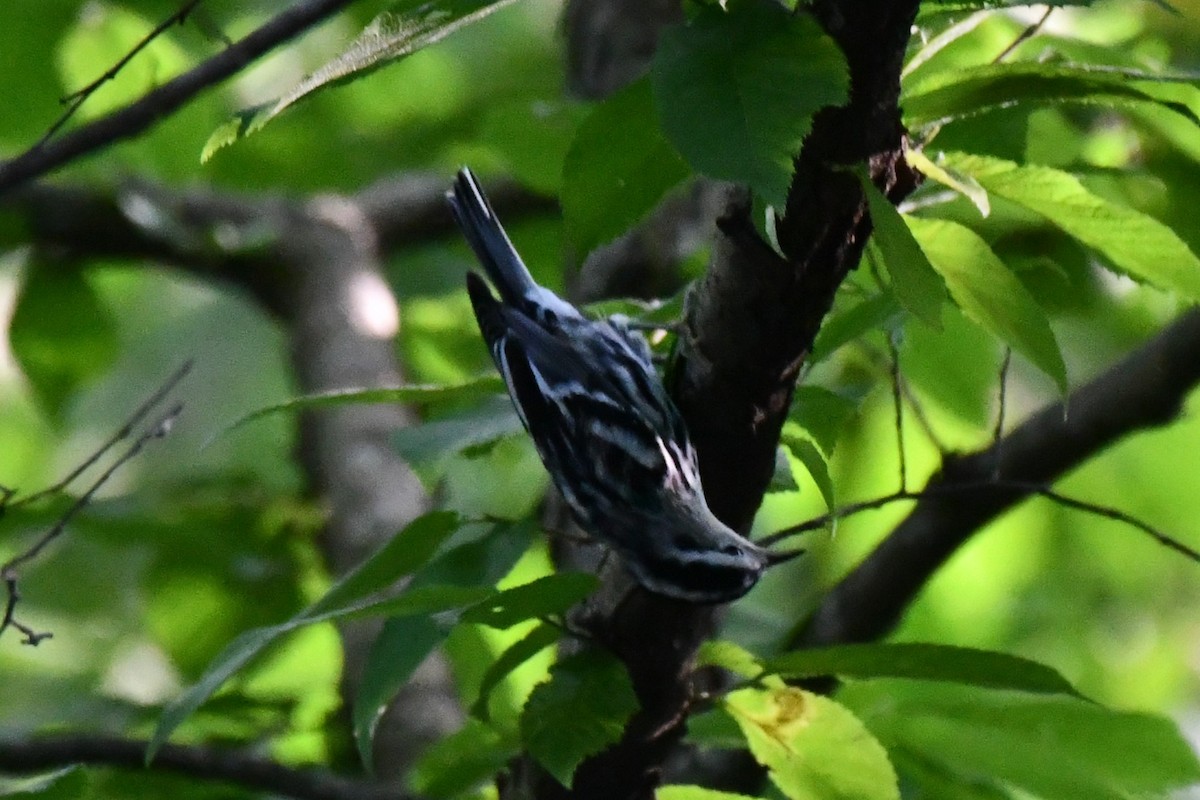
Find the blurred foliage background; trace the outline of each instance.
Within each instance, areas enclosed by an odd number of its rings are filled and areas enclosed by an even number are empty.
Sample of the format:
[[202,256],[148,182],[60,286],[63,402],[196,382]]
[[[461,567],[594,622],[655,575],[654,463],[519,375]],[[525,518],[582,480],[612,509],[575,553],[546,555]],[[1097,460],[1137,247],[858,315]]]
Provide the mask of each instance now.
[[[314,540],[323,520],[320,503],[305,495],[295,459],[294,419],[279,414],[227,432],[233,419],[296,393],[278,324],[242,292],[143,261],[96,260],[78,278],[61,276],[51,255],[16,246],[0,256],[0,465],[0,484],[30,491],[50,484],[81,461],[185,358],[195,359],[178,428],[122,470],[51,551],[23,574],[23,618],[55,636],[36,649],[0,640],[0,730],[91,729],[148,733],[162,702],[178,693],[239,630],[279,621],[319,594],[330,580]],[[566,98],[556,2],[524,0],[367,79],[316,96],[261,131],[199,160],[208,136],[237,110],[270,99],[340,50],[385,4],[363,2],[163,121],[152,132],[63,169],[53,180],[107,186],[131,177],[181,188],[200,186],[247,195],[356,191],[389,173],[417,170],[449,175],[462,163],[552,196],[559,190],[562,160],[588,105]],[[1200,739],[1200,575],[1195,566],[1124,525],[1035,499],[977,535],[926,588],[894,637],[1009,651],[1055,666],[1086,695],[1120,708],[1165,711]],[[1081,175],[1089,189],[1161,218],[1200,252],[1200,138],[1167,120],[1077,106],[995,109],[941,129],[936,146],[1056,166]],[[13,155],[36,141],[61,111],[58,98],[97,77],[179,4],[162,0],[31,3],[0,3],[0,154]],[[184,738],[263,741],[284,760],[324,762],[344,757],[346,744],[336,718],[341,651],[332,627],[317,625],[290,638],[188,722]],[[1093,271],[1082,248],[1050,235],[1044,242],[1010,241],[1004,252],[1051,315],[1073,386],[1094,375],[1173,318],[1183,305],[1169,294]],[[1002,349],[949,308],[942,333],[906,319],[893,330],[910,396],[903,437],[912,486],[934,469],[938,453],[913,406],[939,440],[955,450],[985,446],[993,435]],[[1193,397],[1178,423],[1129,438],[1074,472],[1059,486],[1063,492],[1129,512],[1186,542],[1200,542],[1200,398]],[[396,346],[411,381],[452,384],[490,368],[460,285],[468,251],[454,239],[395,250],[387,274],[401,302],[403,325]],[[803,382],[835,393],[844,412],[830,468],[839,503],[885,494],[898,487],[898,458],[885,334],[872,330],[813,368]],[[906,504],[896,504],[810,536],[808,557],[771,575],[732,611],[727,636],[757,649],[774,649],[833,582],[902,518]],[[1194,74],[1200,69],[1200,2],[1177,2],[1174,14],[1154,4],[1112,1],[1054,12],[1042,34]],[[193,22],[169,30],[82,107],[81,121],[113,109],[221,48],[216,30],[235,39],[278,10],[276,3],[211,0]],[[517,517],[535,508],[547,483],[525,438],[517,436],[482,454],[455,455],[440,465],[445,506]],[[560,289],[571,269],[556,212],[513,219],[509,230],[541,281]],[[970,64],[1010,42],[1041,9],[991,14],[941,56]],[[754,527],[761,534],[825,512],[821,491],[796,461],[797,489],[770,494]],[[1011,425],[1058,396],[1052,382],[1016,356],[1008,382],[1006,415]],[[24,548],[64,507],[56,502],[0,516],[0,561]],[[131,784],[92,775],[85,790],[95,796],[184,796],[185,781]],[[920,23],[940,30],[950,13],[933,7]],[[467,685],[480,680],[463,657],[456,676]],[[517,705],[538,666],[510,687]],[[448,650],[470,654],[472,634],[461,633]],[[940,216],[966,215],[962,199],[946,204]],[[865,292],[871,276],[862,269],[851,280]],[[64,797],[83,786],[59,784]]]

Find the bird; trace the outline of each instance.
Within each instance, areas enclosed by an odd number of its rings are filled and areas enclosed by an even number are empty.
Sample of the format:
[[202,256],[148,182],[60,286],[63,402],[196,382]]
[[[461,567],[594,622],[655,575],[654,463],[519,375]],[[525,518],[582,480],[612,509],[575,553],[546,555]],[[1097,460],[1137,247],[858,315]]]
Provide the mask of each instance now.
[[506,233],[473,172],[463,166],[446,196],[453,216],[499,296],[495,296],[479,273],[468,271],[465,284],[478,326],[517,412],[553,482],[565,500],[576,522],[590,537],[613,550],[636,582],[651,593],[694,604],[723,604],[741,598],[757,583],[768,567],[799,552],[777,553],[761,548],[720,521],[707,506],[696,455],[681,414],[656,373],[647,341],[621,317],[590,319],[572,304],[536,283]]

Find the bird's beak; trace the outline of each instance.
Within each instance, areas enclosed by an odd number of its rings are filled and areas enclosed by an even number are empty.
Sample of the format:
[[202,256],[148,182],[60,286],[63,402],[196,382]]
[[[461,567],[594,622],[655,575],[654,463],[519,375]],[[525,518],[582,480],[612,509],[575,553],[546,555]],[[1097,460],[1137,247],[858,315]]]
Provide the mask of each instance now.
[[806,552],[803,548],[794,550],[776,551],[766,551],[766,562],[768,568],[790,561]]

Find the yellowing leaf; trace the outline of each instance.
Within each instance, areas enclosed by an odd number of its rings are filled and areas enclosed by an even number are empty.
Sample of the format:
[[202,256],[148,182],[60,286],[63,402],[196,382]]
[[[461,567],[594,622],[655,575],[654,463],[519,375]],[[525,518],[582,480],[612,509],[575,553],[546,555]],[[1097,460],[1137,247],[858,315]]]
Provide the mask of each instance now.
[[748,688],[731,693],[725,700],[725,707],[738,723],[756,760],[767,767],[770,778],[786,796],[795,800],[899,800],[898,779],[884,748],[849,710],[832,700],[794,687],[780,687],[772,689]]

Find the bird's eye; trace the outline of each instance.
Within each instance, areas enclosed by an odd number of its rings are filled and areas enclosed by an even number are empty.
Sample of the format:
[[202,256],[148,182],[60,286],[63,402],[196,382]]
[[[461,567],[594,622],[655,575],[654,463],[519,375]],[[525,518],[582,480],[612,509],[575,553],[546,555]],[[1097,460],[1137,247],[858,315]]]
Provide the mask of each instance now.
[[743,554],[742,550],[739,546],[732,544],[724,546],[721,550],[721,552],[727,555],[735,556],[739,556]]

